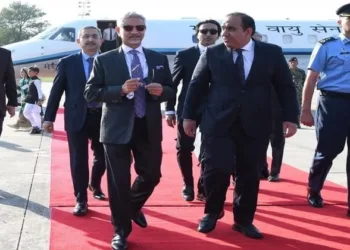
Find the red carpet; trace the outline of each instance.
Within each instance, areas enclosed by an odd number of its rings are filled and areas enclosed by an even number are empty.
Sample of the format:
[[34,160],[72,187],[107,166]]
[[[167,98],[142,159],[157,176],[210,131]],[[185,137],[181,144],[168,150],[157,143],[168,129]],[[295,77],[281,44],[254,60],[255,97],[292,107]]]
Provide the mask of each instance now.
[[[171,249],[194,250],[200,249],[209,250],[238,248],[243,249],[329,249],[350,249],[350,220],[345,217],[347,195],[346,188],[327,182],[323,193],[326,203],[325,209],[315,209],[308,206],[305,199],[307,174],[295,168],[286,165],[282,167],[282,181],[278,183],[261,182],[261,189],[259,197],[259,204],[255,224],[266,235],[263,241],[250,240],[231,230],[232,220],[231,205],[233,196],[232,189],[227,193],[226,216],[219,222],[215,231],[207,235],[202,235],[196,231],[197,224],[203,213],[203,204],[199,202],[188,203],[183,201],[180,195],[180,191],[182,187],[180,172],[177,166],[175,150],[175,131],[164,124],[163,161],[161,182],[148,202],[144,210],[150,226],[145,230],[134,226],[134,230],[130,238],[130,249],[155,250]],[[75,218],[71,213],[75,203],[69,167],[69,158],[65,132],[63,130],[63,116],[61,111],[57,118],[52,142],[51,193],[52,221],[50,250],[103,249],[110,249],[110,243],[112,232],[108,202],[98,201],[92,198],[91,193],[89,198],[90,214],[85,218]],[[107,194],[106,181],[104,176],[103,189]],[[198,178],[199,168],[194,168],[194,174]]]
[[[318,214],[313,214],[314,210],[308,206],[291,206],[287,207],[277,206],[261,206],[257,211],[255,224],[264,232],[265,240],[255,240],[249,239],[236,232],[231,230],[232,216],[228,207],[224,218],[217,224],[217,228],[212,233],[205,235],[198,233],[196,229],[199,218],[203,211],[201,207],[181,207],[173,208],[159,207],[145,208],[144,211],[147,217],[149,224],[148,228],[143,229],[133,225],[133,231],[130,237],[130,250],[224,250],[235,249],[290,250],[300,249],[311,250],[350,249],[350,225],[349,220],[344,219],[344,207],[333,205],[317,210]],[[71,214],[71,208],[54,208],[52,212],[51,245],[51,250],[76,250],[80,249],[89,250],[110,250],[110,243],[112,232],[109,220],[109,212],[107,207],[100,208],[94,207],[87,218],[74,218]]]

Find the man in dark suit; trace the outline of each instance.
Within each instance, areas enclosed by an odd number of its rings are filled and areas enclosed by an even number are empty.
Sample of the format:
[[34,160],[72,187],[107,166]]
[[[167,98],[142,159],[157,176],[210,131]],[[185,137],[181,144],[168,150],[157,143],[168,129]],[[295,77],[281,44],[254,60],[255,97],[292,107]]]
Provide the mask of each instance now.
[[[117,30],[123,40],[123,44],[119,49],[108,52],[98,57],[95,61],[92,75],[87,84],[84,96],[89,101],[104,102],[100,137],[105,149],[109,198],[115,234],[111,244],[113,249],[127,249],[127,238],[132,229],[131,219],[140,227],[146,227],[147,223],[144,215],[141,210],[143,206],[159,182],[161,177],[162,148],[161,144],[162,138],[162,124],[161,103],[174,97],[174,92],[172,88],[172,80],[167,57],[159,53],[143,48],[141,43],[146,31],[145,18],[139,14],[132,12],[126,14],[118,24]],[[130,180],[131,150],[134,158],[137,176],[130,191]]]
[[[57,71],[48,101],[44,119],[44,129],[48,132],[52,132],[54,128],[53,123],[55,120],[60,101],[64,91],[65,93],[64,116],[70,155],[70,164],[75,196],[77,202],[72,214],[78,216],[82,216],[86,214],[88,210],[88,204],[87,191],[88,187],[93,193],[95,199],[105,200],[105,196],[101,189],[101,180],[106,168],[105,163],[103,144],[99,142],[99,134],[102,111],[102,104],[94,102],[86,102],[83,94],[87,80],[92,69],[94,59],[97,55],[102,41],[100,30],[93,26],[87,26],[80,30],[78,42],[82,49],[79,53],[61,59],[57,67]],[[90,186],[89,183],[89,157],[88,152],[89,140],[91,140],[91,147],[94,154]]]
[[[0,137],[2,132],[3,122],[7,111],[12,118],[15,114],[15,109],[18,103],[17,100],[17,87],[16,83],[14,70],[10,51],[0,47],[0,82],[1,80],[0,87]],[[6,96],[8,100],[6,105]]]
[[195,69],[185,101],[183,113],[185,134],[194,137],[196,129],[196,111],[199,105],[199,99],[204,93],[206,86],[210,83],[206,108],[201,121],[202,140],[205,155],[204,162],[205,167],[204,181],[207,198],[204,214],[197,231],[208,233],[215,228],[217,220],[224,216],[223,209],[233,163],[236,156],[236,179],[234,205],[234,229],[252,238],[262,238],[263,236],[253,224],[257,203],[261,167],[257,162],[272,128],[271,90],[273,87],[283,108],[284,131],[286,138],[295,134],[298,113],[295,87],[281,48],[277,46],[252,40],[251,38],[255,31],[255,24],[254,19],[243,13],[233,13],[226,16],[222,26],[224,43],[209,47],[202,55]]
[[[195,26],[195,30],[198,41],[198,45],[189,48],[178,52],[175,57],[172,75],[173,79],[175,93],[177,93],[177,88],[182,80],[182,88],[178,100],[178,104],[175,117],[176,95],[173,100],[168,101],[166,105],[166,119],[169,126],[172,127],[177,126],[177,141],[176,145],[177,153],[177,161],[180,168],[184,184],[182,191],[182,197],[187,201],[194,201],[194,183],[192,167],[192,153],[194,149],[194,137],[190,137],[185,134],[183,129],[182,110],[188,87],[194,69],[201,54],[205,51],[206,47],[215,44],[219,37],[221,32],[221,26],[216,20],[206,20],[200,22]],[[205,198],[203,184],[200,177],[197,186],[198,188],[197,199],[203,201]],[[197,127],[199,125],[200,117],[205,105],[205,98],[202,99],[196,120]],[[179,118],[177,123],[176,115]]]

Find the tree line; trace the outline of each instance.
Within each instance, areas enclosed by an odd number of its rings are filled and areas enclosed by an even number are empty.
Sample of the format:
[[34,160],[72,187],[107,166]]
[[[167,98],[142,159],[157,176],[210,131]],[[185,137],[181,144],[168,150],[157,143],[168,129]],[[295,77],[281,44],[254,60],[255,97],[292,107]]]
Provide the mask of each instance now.
[[41,32],[49,26],[48,21],[44,20],[46,13],[40,9],[35,6],[37,5],[31,5],[27,3],[21,3],[20,1],[16,1],[1,9],[0,14],[0,46],[29,39],[30,38]]

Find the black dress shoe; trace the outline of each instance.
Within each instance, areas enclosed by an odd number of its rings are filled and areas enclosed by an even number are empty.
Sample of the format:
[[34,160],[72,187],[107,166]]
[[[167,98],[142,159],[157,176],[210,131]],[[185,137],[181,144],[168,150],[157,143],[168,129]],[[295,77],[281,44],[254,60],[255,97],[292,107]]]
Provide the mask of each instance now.
[[75,207],[73,211],[73,215],[78,216],[83,216],[87,214],[88,210],[88,206],[87,202],[78,202]]
[[199,192],[198,191],[196,198],[199,202],[200,201],[205,202],[206,200],[206,198],[204,194]]
[[205,214],[205,215],[200,222],[198,227],[197,230],[198,231],[202,233],[208,233],[214,230],[216,226],[217,220],[221,219],[224,215],[224,211],[223,211],[219,214]]
[[29,134],[41,134],[42,132],[42,130],[38,127],[33,127],[29,132]]
[[268,177],[268,181],[271,182],[278,182],[280,179],[279,174],[275,174],[277,175],[271,175]]
[[128,249],[127,238],[125,237],[119,236],[121,235],[116,234],[112,240],[111,245],[112,249],[115,250],[124,250]]
[[323,198],[322,198],[320,193],[315,193],[311,191],[309,191],[307,197],[308,203],[312,206],[316,208],[322,208],[323,206]]
[[93,197],[96,199],[101,200],[105,200],[106,198],[104,193],[102,192],[101,188],[95,188],[90,185],[89,184],[89,189],[92,193],[93,191]]
[[193,187],[185,185],[183,188],[182,192],[182,196],[185,201],[193,201],[194,199],[194,191]]
[[147,226],[147,221],[142,211],[139,211],[139,212],[135,214],[132,218],[132,219],[135,223],[136,224],[141,227],[144,228],[148,227]]
[[232,228],[234,230],[242,233],[246,236],[250,238],[258,239],[262,239],[263,237],[263,236],[257,228],[252,224],[246,226],[242,226],[238,224],[235,223]]

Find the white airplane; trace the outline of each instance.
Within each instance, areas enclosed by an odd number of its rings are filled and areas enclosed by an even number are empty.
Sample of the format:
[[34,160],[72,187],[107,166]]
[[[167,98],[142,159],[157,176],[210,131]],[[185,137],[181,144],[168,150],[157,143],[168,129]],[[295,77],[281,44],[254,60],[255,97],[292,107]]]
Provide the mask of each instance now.
[[[3,46],[12,51],[12,56],[16,72],[17,78],[21,67],[38,66],[40,69],[40,77],[52,77],[55,73],[55,68],[60,58],[78,52],[80,48],[76,41],[80,28],[87,26],[96,26],[102,30],[106,28],[110,22],[116,25],[117,21],[113,20],[82,19],[69,22],[59,26],[51,27],[28,40]],[[300,21],[285,20],[281,21],[256,21],[256,30],[262,41],[282,46],[286,59],[295,56],[298,58],[300,67],[306,69],[310,55],[317,41],[330,36],[334,36],[340,34],[340,29],[335,20],[325,21]],[[172,67],[174,56],[177,51],[187,48],[196,44],[197,40],[194,34],[194,26],[200,21],[197,19],[180,19],[176,20],[148,20],[146,35],[143,42],[144,47],[166,54],[169,58],[170,67]]]

